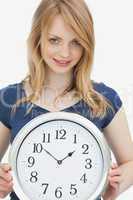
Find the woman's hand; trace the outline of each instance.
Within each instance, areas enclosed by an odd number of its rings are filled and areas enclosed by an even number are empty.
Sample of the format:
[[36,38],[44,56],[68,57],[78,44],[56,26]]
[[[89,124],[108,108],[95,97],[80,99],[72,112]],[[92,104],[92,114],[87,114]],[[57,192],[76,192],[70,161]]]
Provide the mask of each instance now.
[[119,188],[120,184],[122,181],[122,176],[121,171],[117,164],[113,164],[109,172],[108,179],[109,182],[107,187],[103,195],[103,199],[106,200],[115,200],[119,193]]
[[13,183],[12,181],[13,179],[10,173],[11,169],[10,165],[8,164],[0,164],[0,198],[5,198],[13,189]]

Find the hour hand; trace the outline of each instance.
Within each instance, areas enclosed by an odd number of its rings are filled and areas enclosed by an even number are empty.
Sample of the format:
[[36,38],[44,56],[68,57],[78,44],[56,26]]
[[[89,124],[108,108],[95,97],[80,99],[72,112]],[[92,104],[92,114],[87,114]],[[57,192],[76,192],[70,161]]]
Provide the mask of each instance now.
[[66,155],[68,156],[65,156],[62,160],[58,160],[62,163],[62,161],[69,157],[71,157],[75,151],[72,152],[70,152]]

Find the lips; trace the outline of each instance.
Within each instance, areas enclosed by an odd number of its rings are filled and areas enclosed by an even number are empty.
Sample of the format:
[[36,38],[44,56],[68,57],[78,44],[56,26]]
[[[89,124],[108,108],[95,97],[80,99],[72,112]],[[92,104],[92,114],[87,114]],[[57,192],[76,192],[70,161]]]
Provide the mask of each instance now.
[[66,65],[67,64],[71,62],[72,61],[68,60],[70,61],[58,60],[54,58],[53,60],[57,63]]

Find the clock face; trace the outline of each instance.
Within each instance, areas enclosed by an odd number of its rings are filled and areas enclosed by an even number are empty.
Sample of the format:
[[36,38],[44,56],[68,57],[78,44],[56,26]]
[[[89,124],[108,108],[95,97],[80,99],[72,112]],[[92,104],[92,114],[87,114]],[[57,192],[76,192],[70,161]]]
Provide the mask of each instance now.
[[41,123],[30,130],[21,141],[17,150],[16,157],[15,169],[16,169],[17,180],[23,192],[29,199],[40,200],[58,200],[56,199],[64,200],[68,199],[73,200],[86,200],[93,196],[99,186],[104,175],[104,160],[103,151],[99,142],[91,130],[87,129],[86,127],[79,123],[72,120],[64,119],[54,119],[56,120],[51,120]]

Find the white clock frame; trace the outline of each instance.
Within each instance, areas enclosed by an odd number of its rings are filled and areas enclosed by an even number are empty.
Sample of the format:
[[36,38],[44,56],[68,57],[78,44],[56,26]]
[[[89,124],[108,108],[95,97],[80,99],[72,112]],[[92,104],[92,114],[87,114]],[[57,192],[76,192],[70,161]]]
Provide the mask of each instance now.
[[12,167],[12,173],[14,185],[13,189],[21,200],[30,200],[22,190],[17,178],[17,168],[16,163],[17,155],[19,148],[19,147],[28,133],[33,129],[40,124],[53,120],[67,120],[78,123],[90,131],[96,139],[98,143],[100,146],[103,157],[104,162],[103,165],[103,174],[100,185],[99,186],[94,194],[89,199],[89,200],[93,200],[97,197],[103,192],[106,187],[108,180],[107,181],[108,172],[111,162],[111,156],[109,147],[102,132],[89,120],[79,114],[67,112],[48,112],[50,113],[42,114],[40,115],[28,122],[18,133],[14,140],[9,153],[9,162]]

